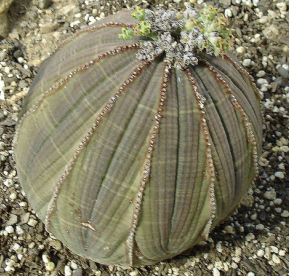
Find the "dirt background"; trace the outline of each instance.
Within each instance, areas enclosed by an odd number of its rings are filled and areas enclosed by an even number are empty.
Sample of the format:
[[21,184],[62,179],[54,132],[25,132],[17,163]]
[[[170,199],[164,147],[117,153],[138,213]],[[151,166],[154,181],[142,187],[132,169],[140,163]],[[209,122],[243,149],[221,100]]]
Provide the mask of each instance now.
[[11,5],[8,15],[10,34],[0,41],[0,217],[0,275],[185,275],[289,275],[289,175],[289,150],[288,146],[289,132],[288,112],[289,108],[289,30],[288,17],[289,1],[261,0],[233,0],[207,1],[199,0],[190,2],[215,4],[230,20],[235,38],[234,52],[255,80],[262,94],[262,102],[264,125],[263,153],[260,160],[260,173],[256,186],[252,188],[243,204],[235,214],[212,232],[208,241],[170,260],[164,261],[152,266],[135,269],[101,265],[74,255],[58,241],[51,238],[31,208],[19,183],[12,155],[12,142],[19,111],[30,84],[37,72],[39,66],[56,47],[60,39],[120,9],[131,7],[137,4],[153,8],[157,3],[182,9],[186,3],[178,0],[170,1],[142,1],[124,0],[120,1],[64,0],[45,1],[37,0],[17,0]]

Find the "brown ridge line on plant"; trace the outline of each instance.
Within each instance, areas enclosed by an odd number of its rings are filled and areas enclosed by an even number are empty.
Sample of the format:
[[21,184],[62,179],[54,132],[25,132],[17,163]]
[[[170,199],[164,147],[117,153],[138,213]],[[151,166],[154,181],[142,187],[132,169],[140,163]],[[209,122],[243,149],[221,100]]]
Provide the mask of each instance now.
[[130,228],[128,237],[126,241],[127,251],[127,258],[128,263],[132,266],[134,265],[134,256],[135,250],[141,253],[136,244],[135,239],[136,232],[138,225],[143,197],[145,188],[149,178],[151,166],[152,159],[152,155],[157,136],[159,131],[160,123],[162,117],[162,113],[165,102],[167,95],[167,87],[170,69],[169,71],[169,65],[166,63],[162,80],[162,85],[158,107],[157,113],[155,116],[155,120],[152,127],[150,131],[151,135],[148,148],[142,168],[141,175],[141,181],[139,190],[136,196],[134,209],[131,228]]
[[243,122],[245,132],[247,136],[247,139],[250,145],[252,150],[251,155],[252,153],[252,158],[254,173],[254,179],[252,184],[252,186],[255,181],[259,173],[258,162],[258,156],[256,139],[253,132],[252,127],[252,125],[249,118],[242,107],[237,100],[228,84],[214,68],[210,64],[203,60],[201,61],[204,62],[204,63],[212,73],[213,75],[225,88],[226,93],[228,94],[231,101],[234,107],[240,112]]
[[[249,78],[252,80],[251,76],[249,75],[245,69],[236,62],[233,64],[234,60],[229,61],[227,60],[230,65],[233,65],[236,70],[240,75],[242,78],[242,80],[246,82],[248,80],[250,81],[252,89],[253,89],[253,93],[249,95],[242,90],[244,90],[244,86],[234,82],[227,73],[227,72],[218,67],[216,63],[212,64],[207,58],[207,57],[203,55],[199,57],[200,62],[203,60],[208,62],[208,64],[210,64],[219,72],[229,80],[227,81],[233,81],[232,83],[235,88],[241,92],[248,102],[250,107],[251,107],[253,114],[256,119],[258,123],[260,122],[258,114],[258,109],[256,109],[254,105],[255,103],[256,102],[252,103],[250,99],[250,96],[256,96],[258,101],[257,105],[260,107],[259,96],[260,98],[260,93],[255,91],[259,91],[258,89],[253,82],[251,82]],[[255,129],[255,126],[253,126],[253,129]],[[256,129],[256,133],[257,135],[257,131]],[[246,88],[246,83],[245,86]]]
[[229,56],[225,54],[223,57],[223,58],[231,63],[237,70],[245,75],[249,79],[251,86],[252,84],[253,90],[258,99],[261,100],[261,95],[259,90],[254,82],[254,80],[252,76],[241,66],[236,62]]
[[209,187],[210,199],[211,213],[211,217],[207,223],[201,235],[207,240],[216,214],[215,191],[215,185],[214,187],[215,179],[215,169],[212,154],[210,139],[210,134],[206,118],[205,117],[205,107],[204,109],[205,98],[199,93],[198,88],[196,82],[188,68],[185,72],[192,86],[193,90],[200,112],[201,120],[200,124],[205,138],[206,150],[206,166],[209,170],[210,180]]
[[79,35],[83,33],[96,31],[97,30],[107,27],[114,27],[133,28],[134,26],[134,24],[123,23],[111,22],[106,22],[108,23],[103,23],[102,25],[95,27],[97,26],[85,28],[68,37],[62,41],[60,43],[55,49],[52,53],[53,54],[59,49],[60,49],[66,45],[68,43]]
[[16,129],[12,147],[13,149],[13,153],[14,159],[16,162],[16,158],[14,154],[15,150],[16,150],[18,137],[20,129],[22,126],[24,120],[28,115],[32,114],[37,111],[40,107],[41,103],[48,97],[54,94],[58,91],[59,91],[61,87],[67,83],[72,77],[78,73],[88,69],[96,63],[102,60],[107,57],[112,56],[114,56],[119,53],[126,51],[126,50],[135,49],[139,48],[139,43],[129,45],[119,46],[109,51],[103,53],[94,59],[80,66],[73,70],[66,76],[62,78],[45,92],[44,92],[40,98],[37,103],[36,103],[28,110],[24,113],[18,122]]
[[109,113],[110,113],[114,106],[117,99],[121,96],[124,89],[139,75],[146,66],[150,64],[150,62],[144,62],[134,70],[131,74],[123,83],[119,88],[116,94],[112,97],[110,99],[107,103],[104,108],[97,116],[95,121],[91,127],[81,141],[78,146],[74,153],[69,162],[65,167],[65,171],[64,172],[55,185],[54,188],[51,200],[48,204],[47,210],[45,218],[45,222],[46,230],[49,231],[50,223],[50,219],[52,214],[55,209],[57,201],[58,196],[60,192],[62,184],[71,171],[78,157],[84,148],[91,138],[102,119]]

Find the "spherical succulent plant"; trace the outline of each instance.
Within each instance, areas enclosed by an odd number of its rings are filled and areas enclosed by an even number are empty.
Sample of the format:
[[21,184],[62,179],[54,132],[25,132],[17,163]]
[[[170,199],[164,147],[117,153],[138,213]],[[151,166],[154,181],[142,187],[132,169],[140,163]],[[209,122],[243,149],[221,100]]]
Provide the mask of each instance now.
[[175,256],[209,236],[210,230],[234,211],[258,173],[257,160],[261,145],[261,122],[259,93],[248,73],[241,67],[234,56],[226,53],[230,46],[231,35],[226,26],[224,17],[218,17],[215,8],[207,7],[202,12],[189,7],[182,13],[174,10],[166,11],[159,9],[154,11],[138,9],[134,12],[126,11],[110,16],[83,30],[63,42],[50,58],[45,61],[31,87],[19,119],[14,146],[16,164],[20,182],[32,206],[49,231],[75,253],[103,264],[118,264],[136,266],[151,264]]

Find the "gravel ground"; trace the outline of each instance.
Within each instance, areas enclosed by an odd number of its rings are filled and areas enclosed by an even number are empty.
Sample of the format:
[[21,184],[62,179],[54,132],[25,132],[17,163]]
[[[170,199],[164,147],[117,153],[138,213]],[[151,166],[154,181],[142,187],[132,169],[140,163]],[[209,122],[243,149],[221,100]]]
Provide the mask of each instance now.
[[289,177],[288,173],[289,167],[289,122],[288,118],[289,102],[289,28],[288,19],[289,0],[233,0],[207,1],[199,0],[191,2],[216,4],[219,8],[230,20],[235,38],[235,52],[245,67],[254,78],[263,96],[262,100],[264,123],[263,153],[260,160],[260,174],[259,179],[235,214],[212,232],[208,241],[172,259],[147,267],[135,269],[101,265],[78,257],[67,249],[58,241],[51,238],[31,208],[19,183],[12,156],[12,141],[18,114],[25,96],[40,64],[45,60],[57,45],[59,39],[69,35],[84,26],[89,25],[97,20],[122,8],[140,4],[146,7],[161,3],[166,6],[183,7],[185,2],[178,0],[161,1],[122,0],[120,4],[115,1],[77,0],[58,0],[50,1],[32,0],[17,0],[12,5],[8,14],[11,32],[7,38],[0,41],[0,226],[0,275],[180,275],[289,275]]

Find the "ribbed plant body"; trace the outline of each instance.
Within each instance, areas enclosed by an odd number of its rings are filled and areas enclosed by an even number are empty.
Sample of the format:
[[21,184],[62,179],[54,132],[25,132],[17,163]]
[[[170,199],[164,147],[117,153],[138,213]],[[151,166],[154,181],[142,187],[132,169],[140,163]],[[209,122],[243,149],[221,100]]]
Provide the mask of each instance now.
[[215,57],[202,52],[198,56],[198,64],[182,70],[173,67],[160,55],[149,61],[135,59],[141,45],[138,39],[124,40],[118,36],[122,28],[132,27],[136,22],[131,16],[131,12],[126,11],[107,18],[65,40],[49,59],[45,61],[31,87],[19,119],[14,146],[15,157],[19,179],[31,205],[50,233],[78,255],[103,264],[138,266],[151,264],[175,256],[208,237],[210,230],[233,212],[258,173],[257,160],[261,147],[261,132],[262,128],[259,99],[259,93],[251,78],[232,54]]

